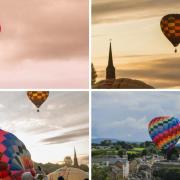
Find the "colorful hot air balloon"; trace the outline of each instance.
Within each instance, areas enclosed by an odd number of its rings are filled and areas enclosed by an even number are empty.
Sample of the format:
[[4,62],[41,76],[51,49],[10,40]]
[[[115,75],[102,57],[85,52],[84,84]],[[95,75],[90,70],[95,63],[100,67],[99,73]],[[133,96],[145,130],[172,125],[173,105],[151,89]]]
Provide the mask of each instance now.
[[65,166],[66,167],[63,167],[49,174],[48,175],[48,179],[51,180],[60,180],[58,179],[65,180],[88,180],[89,178],[88,173],[82,170],[81,170],[78,168],[69,167]]
[[29,172],[34,176],[35,175],[35,171],[33,166],[33,162],[32,162],[30,153],[29,152],[26,148],[22,141],[21,141],[14,135],[8,132],[4,131],[0,129],[0,168],[1,166],[0,173],[0,179],[6,179],[21,180],[22,173]]
[[151,120],[148,128],[150,136],[157,147],[158,149],[162,149],[166,151],[167,152],[173,148],[176,144],[178,141],[180,137],[180,122],[177,118],[168,116],[163,116],[161,117],[157,117]]
[[[179,45],[180,41],[180,14],[171,14],[164,16],[161,21],[160,24],[162,31],[168,40],[172,43],[174,47],[176,47]],[[175,48],[175,52],[177,52],[177,49]]]
[[39,107],[45,102],[49,95],[49,92],[47,91],[28,91],[27,94],[28,97],[37,108],[37,112],[39,112]]

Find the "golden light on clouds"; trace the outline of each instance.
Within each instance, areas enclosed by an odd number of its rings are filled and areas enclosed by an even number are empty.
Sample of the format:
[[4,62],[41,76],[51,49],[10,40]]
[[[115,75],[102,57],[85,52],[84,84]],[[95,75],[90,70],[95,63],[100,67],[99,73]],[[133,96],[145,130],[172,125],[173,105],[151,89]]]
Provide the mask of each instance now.
[[112,41],[112,46],[114,62],[117,72],[117,78],[124,77],[141,80],[157,88],[174,88],[180,85],[178,82],[180,80],[180,76],[178,72],[180,53],[174,54],[174,48],[170,42],[165,37],[161,31],[160,25],[160,21],[163,16],[169,13],[177,13],[180,6],[179,0],[171,0],[173,1],[165,0],[155,1],[151,0],[147,1],[143,0],[137,0],[133,1],[129,0],[93,0],[92,13],[93,24],[92,33],[92,60],[96,69],[98,74],[98,79],[96,80],[104,79],[105,75],[105,69],[107,65],[108,56],[109,40],[111,37]]

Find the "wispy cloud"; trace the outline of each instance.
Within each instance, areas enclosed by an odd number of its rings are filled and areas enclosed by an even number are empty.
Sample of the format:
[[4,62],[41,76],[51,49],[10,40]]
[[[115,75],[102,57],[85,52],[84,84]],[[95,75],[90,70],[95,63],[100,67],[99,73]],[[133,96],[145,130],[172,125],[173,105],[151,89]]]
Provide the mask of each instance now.
[[66,143],[71,142],[75,140],[80,140],[84,137],[87,137],[89,132],[89,128],[85,128],[81,129],[77,129],[64,133],[64,134],[53,137],[47,138],[42,140],[43,143],[49,144],[53,144]]
[[[34,160],[38,162],[57,162],[65,158],[63,157],[73,153],[72,152],[75,145],[78,153],[88,155],[89,123],[89,99],[88,92],[83,92],[79,91],[75,92],[55,92],[51,91],[48,98],[40,108],[40,112],[38,113],[35,106],[28,98],[25,92],[14,92],[0,92],[0,97],[1,101],[0,106],[0,115],[1,123],[0,128],[15,134],[19,139],[23,141],[31,153]],[[57,148],[60,153],[56,154]]]
[[[93,24],[106,23],[119,22],[127,20],[135,20],[139,19],[150,18],[158,16],[161,16],[167,13],[169,13],[176,12],[180,5],[178,0],[161,0],[157,1],[151,0],[145,1],[147,0],[133,0],[135,1],[129,0],[93,0],[92,10]],[[172,6],[173,3],[173,8]]]
[[[162,57],[164,58],[159,57],[159,58],[151,56],[136,56],[136,54],[133,58],[133,56],[129,58],[134,59],[132,58],[137,59],[139,58],[139,62],[133,63],[133,61],[130,62],[126,64],[117,64],[116,67],[117,78],[119,78],[123,77],[141,80],[155,87],[156,88],[171,88],[175,87],[180,86],[180,77],[179,70],[180,64],[179,57]],[[101,69],[98,73],[100,79],[103,79],[105,76],[105,70],[102,70],[102,67]],[[140,61],[140,58],[144,59],[148,58],[147,57],[152,60],[142,61]],[[120,57],[119,59],[123,58],[127,58],[125,57]],[[98,70],[98,65],[97,68]]]
[[[45,103],[41,106],[39,115],[36,111],[36,108],[27,97],[26,92],[15,92],[11,93],[7,92],[0,92],[1,102],[5,109],[1,112],[0,110],[0,116],[2,116],[2,122],[6,123],[7,127],[11,127],[12,130],[18,130],[18,126],[25,126],[20,131],[27,132],[33,134],[40,134],[46,132],[48,132],[59,129],[79,127],[81,125],[88,125],[88,92],[50,92],[49,98],[47,99]],[[14,124],[14,126],[9,126],[7,122],[10,122],[11,125]],[[48,108],[53,107],[55,108]],[[51,124],[50,122],[51,119]]]

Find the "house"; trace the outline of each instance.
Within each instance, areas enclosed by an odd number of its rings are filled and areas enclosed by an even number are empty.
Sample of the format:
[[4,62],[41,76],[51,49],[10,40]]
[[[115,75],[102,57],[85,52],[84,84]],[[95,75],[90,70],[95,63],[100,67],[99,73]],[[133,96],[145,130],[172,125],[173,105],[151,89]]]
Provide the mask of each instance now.
[[101,157],[97,157],[93,158],[93,165],[109,167],[111,168],[111,174],[112,180],[127,179],[129,175],[129,162],[127,158],[122,158],[118,156],[105,156]]

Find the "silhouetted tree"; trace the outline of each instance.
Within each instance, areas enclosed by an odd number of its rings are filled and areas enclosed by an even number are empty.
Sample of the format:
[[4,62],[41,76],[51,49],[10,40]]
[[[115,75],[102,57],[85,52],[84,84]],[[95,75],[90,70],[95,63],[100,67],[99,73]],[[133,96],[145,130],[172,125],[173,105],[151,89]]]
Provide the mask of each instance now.
[[81,164],[79,168],[84,171],[88,172],[89,171],[89,167],[85,164]]
[[92,77],[90,78],[92,78],[91,82],[93,86],[95,84],[97,76],[96,70],[95,69],[93,63],[91,65],[92,69],[92,73],[91,71]]

